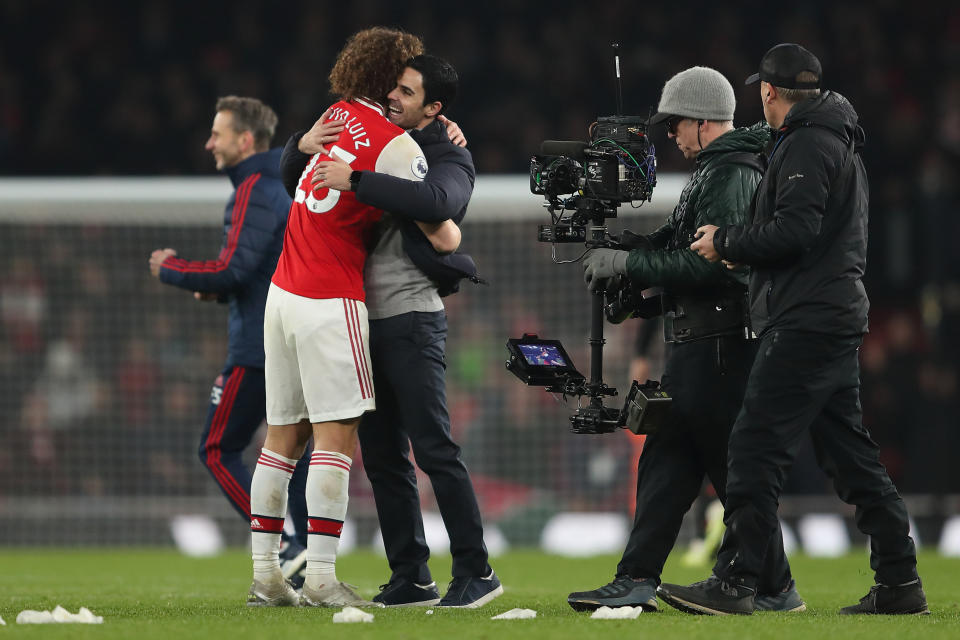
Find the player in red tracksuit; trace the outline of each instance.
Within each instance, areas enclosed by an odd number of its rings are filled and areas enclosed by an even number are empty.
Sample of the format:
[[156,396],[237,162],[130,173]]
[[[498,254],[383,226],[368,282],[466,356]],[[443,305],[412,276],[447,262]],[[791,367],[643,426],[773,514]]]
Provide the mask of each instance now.
[[[378,27],[356,33],[342,50],[330,74],[331,88],[343,99],[332,107],[332,118],[346,121],[344,130],[327,152],[313,156],[302,174],[288,220],[283,250],[267,298],[264,326],[268,434],[254,474],[251,492],[251,522],[254,577],[247,603],[253,606],[374,606],[337,579],[335,571],[336,552],[347,509],[349,473],[357,443],[357,429],[361,414],[375,409],[362,274],[374,227],[383,212],[357,201],[352,191],[312,190],[311,179],[318,161],[337,156],[357,170],[377,171],[413,180],[422,179],[428,169],[418,145],[405,132],[385,119],[385,96],[393,89],[407,59],[422,52],[422,43],[413,35]],[[301,599],[282,576],[278,556],[289,478],[311,435],[315,441],[306,486],[308,518],[307,569]]]

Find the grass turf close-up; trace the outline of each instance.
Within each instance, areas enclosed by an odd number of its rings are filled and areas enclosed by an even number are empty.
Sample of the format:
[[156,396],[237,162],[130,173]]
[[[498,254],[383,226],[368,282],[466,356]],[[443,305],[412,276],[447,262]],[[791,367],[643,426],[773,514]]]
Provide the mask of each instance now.
[[[873,584],[867,557],[862,553],[836,559],[790,558],[794,574],[808,609],[805,613],[765,613],[748,616],[705,617],[683,614],[660,602],[660,613],[644,613],[634,620],[592,620],[587,613],[576,613],[565,603],[568,592],[593,589],[611,580],[618,558],[611,556],[575,559],[552,556],[536,551],[515,551],[492,560],[506,593],[477,611],[415,608],[371,610],[375,621],[331,628],[334,609],[263,609],[244,606],[251,573],[248,554],[234,550],[212,559],[190,559],[172,550],[132,549],[114,551],[41,549],[0,549],[0,615],[8,624],[0,627],[0,638],[130,638],[135,640],[197,638],[291,638],[326,632],[346,632],[353,638],[510,638],[539,639],[609,637],[638,634],[659,640],[674,638],[714,640],[756,638],[864,638],[907,637],[930,639],[960,638],[960,559],[922,553],[919,565],[932,615],[922,616],[839,616],[839,608],[857,602]],[[358,586],[361,594],[371,598],[389,575],[385,559],[369,552],[354,552],[338,560],[337,576]],[[22,609],[52,610],[58,603],[73,613],[83,605],[104,618],[103,625],[22,625],[14,622]],[[688,569],[669,562],[663,577],[668,582],[687,583],[706,577],[710,569]],[[493,616],[515,607],[537,610],[536,620],[490,620]],[[439,557],[430,562],[442,594],[449,576],[450,557]]]

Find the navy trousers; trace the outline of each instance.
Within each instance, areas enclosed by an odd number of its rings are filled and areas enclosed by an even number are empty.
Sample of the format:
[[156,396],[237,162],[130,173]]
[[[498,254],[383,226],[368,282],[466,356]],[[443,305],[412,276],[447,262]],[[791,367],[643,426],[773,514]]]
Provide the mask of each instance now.
[[[242,459],[243,452],[250,445],[255,433],[265,418],[265,386],[263,369],[240,366],[227,366],[215,382],[211,394],[211,401],[199,449],[199,457],[233,507],[249,525],[250,518],[250,490],[252,475]],[[306,546],[306,518],[305,483],[311,454],[307,450],[297,465],[288,489],[288,507],[297,532],[296,539],[302,546]]]
[[390,318],[370,321],[370,342],[377,410],[363,416],[359,430],[364,467],[372,486],[392,577],[428,584],[432,579],[427,565],[429,550],[425,540],[414,466],[408,458],[411,445],[417,465],[430,479],[440,513],[449,534],[454,576],[486,576],[490,571],[479,509],[470,477],[461,458],[460,448],[451,438],[449,417],[446,404],[444,355],[447,327],[445,311],[432,313],[411,312]]
[[748,380],[743,406],[734,425],[729,447],[726,516],[727,532],[714,573],[735,582],[754,587],[776,526],[778,499],[804,433],[809,430],[818,464],[832,480],[840,499],[856,506],[855,517],[857,527],[870,537],[870,564],[877,582],[889,585],[902,584],[917,579],[915,546],[909,534],[907,509],[879,459],[879,449],[862,423],[858,353],[861,336],[847,337],[791,331],[768,331],[761,337],[759,350]]
[[[726,499],[725,487],[727,478],[727,442],[742,401],[747,379],[756,350],[756,341],[747,341],[735,335],[672,344],[662,382],[672,401],[668,425],[659,432],[647,437],[638,467],[635,522],[616,574],[639,578],[653,578],[659,581],[666,559],[674,545],[684,516],[699,493],[705,474],[710,480],[722,502]],[[782,545],[782,536],[771,537],[767,564],[763,569],[761,593],[777,593],[791,581],[790,569]]]

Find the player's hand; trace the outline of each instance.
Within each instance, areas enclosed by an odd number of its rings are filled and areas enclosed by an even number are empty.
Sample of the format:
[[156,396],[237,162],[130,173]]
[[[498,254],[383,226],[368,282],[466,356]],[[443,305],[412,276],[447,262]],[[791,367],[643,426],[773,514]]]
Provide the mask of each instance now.
[[627,274],[626,262],[629,252],[627,251],[604,248],[597,248],[587,252],[583,262],[584,274],[584,280],[590,291],[594,292],[603,287],[603,282],[617,275]]
[[328,153],[327,145],[336,142],[345,126],[345,120],[326,120],[332,111],[328,108],[314,124],[311,129],[298,141],[298,149],[303,153],[310,155],[318,153]]
[[170,257],[178,255],[175,249],[169,248],[159,249],[152,252],[149,261],[149,266],[151,274],[155,277],[159,277],[160,268],[164,261]]
[[311,185],[314,190],[326,188],[342,191],[350,191],[350,183],[349,179],[353,169],[345,162],[341,159],[336,157],[331,160],[322,161],[317,163],[313,171],[311,179]]
[[198,291],[193,293],[193,296],[196,300],[204,302],[214,302],[218,300],[218,294],[209,292],[200,292]]
[[446,116],[440,115],[436,117],[446,128],[448,137],[452,143],[458,146],[466,147],[467,141],[462,131],[457,123],[448,119]]
[[698,228],[695,237],[695,241],[690,245],[690,249],[699,255],[711,262],[716,262],[720,260],[720,256],[714,247],[713,240],[715,233],[719,227],[712,225],[705,225]]

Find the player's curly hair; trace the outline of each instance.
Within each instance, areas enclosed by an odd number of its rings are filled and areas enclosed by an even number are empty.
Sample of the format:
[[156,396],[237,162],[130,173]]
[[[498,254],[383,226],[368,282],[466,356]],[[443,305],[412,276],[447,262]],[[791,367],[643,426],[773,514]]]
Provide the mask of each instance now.
[[385,103],[387,94],[394,89],[407,61],[411,58],[422,53],[424,49],[422,41],[416,36],[399,30],[382,27],[373,27],[358,32],[351,37],[339,54],[329,76],[332,92],[347,101],[357,97],[363,97]]

